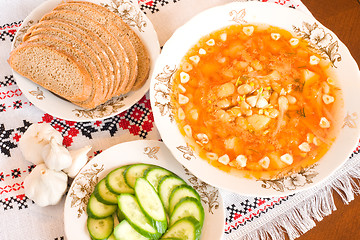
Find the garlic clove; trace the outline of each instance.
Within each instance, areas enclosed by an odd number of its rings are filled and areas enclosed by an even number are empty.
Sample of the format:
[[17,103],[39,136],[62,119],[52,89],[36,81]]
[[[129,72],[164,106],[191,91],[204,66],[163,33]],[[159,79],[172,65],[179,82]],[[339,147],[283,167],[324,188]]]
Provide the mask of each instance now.
[[63,140],[63,138],[61,134],[49,124],[47,123],[39,123],[41,124],[37,124],[39,129],[38,134],[38,138],[43,140],[50,141],[51,137],[52,139],[53,137],[58,144],[62,144]]
[[72,160],[72,164],[67,168],[63,169],[64,172],[68,174],[69,177],[74,178],[85,165],[87,163],[88,159],[87,155],[89,151],[90,151],[92,147],[90,146],[85,146],[85,147],[75,150],[70,151],[70,153]]
[[26,161],[28,161],[36,165],[42,163],[43,161],[42,155],[41,154],[44,146],[46,145],[45,142],[43,144],[37,143],[34,142],[29,139],[25,140],[26,137],[22,136],[24,137],[20,138],[24,140],[22,141],[20,141],[19,144],[19,149],[21,150],[22,154]]
[[62,172],[58,172],[47,168],[45,164],[38,164],[32,171],[24,180],[24,185],[25,195],[32,200],[39,206],[44,207],[50,205],[56,205],[61,199],[67,188],[67,184],[68,178],[66,174]]
[[44,160],[44,162],[48,168],[56,171],[60,171],[64,169],[64,168],[68,168],[72,163],[72,159],[70,154],[69,152],[64,146],[57,143],[54,137],[52,137],[49,144],[45,145],[43,149],[42,156]]
[[51,137],[53,137],[57,143],[62,144],[63,138],[59,132],[53,128],[50,124],[46,123],[41,123],[39,124],[33,123],[27,130],[23,135],[20,140],[18,145],[25,159],[26,160],[36,165],[43,162],[42,154],[42,150],[49,142]]

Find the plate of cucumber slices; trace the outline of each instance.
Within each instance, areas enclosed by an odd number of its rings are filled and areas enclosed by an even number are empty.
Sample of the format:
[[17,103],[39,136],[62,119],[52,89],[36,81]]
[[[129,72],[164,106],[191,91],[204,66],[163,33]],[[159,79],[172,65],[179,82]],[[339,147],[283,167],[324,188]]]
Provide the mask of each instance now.
[[225,221],[223,202],[218,189],[203,182],[197,178],[188,170],[178,163],[163,143],[158,141],[141,140],[118,144],[110,148],[93,158],[79,173],[73,181],[66,198],[64,212],[64,226],[67,239],[113,239],[117,240],[168,239],[186,239],[191,240],[222,239]]

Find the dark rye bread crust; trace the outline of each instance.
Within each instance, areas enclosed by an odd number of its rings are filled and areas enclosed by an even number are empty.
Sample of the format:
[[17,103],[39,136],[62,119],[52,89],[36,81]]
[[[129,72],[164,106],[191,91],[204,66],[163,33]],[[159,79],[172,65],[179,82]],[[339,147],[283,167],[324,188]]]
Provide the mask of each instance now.
[[150,65],[150,59],[148,51],[137,34],[121,19],[121,17],[104,7],[90,2],[84,1],[66,1],[69,2],[79,3],[90,6],[94,8],[105,15],[117,25],[121,30],[121,31],[127,35],[135,48],[138,60],[138,71],[137,78],[132,89],[132,90],[136,90],[142,87],[145,82],[149,77]]
[[23,41],[27,41],[28,37],[34,34],[35,29],[40,28],[50,27],[61,30],[69,32],[82,42],[86,44],[89,48],[93,49],[95,53],[99,58],[106,70],[107,77],[105,81],[104,91],[106,92],[105,99],[110,99],[112,96],[112,89],[116,78],[117,60],[113,52],[109,49],[104,41],[100,39],[97,35],[90,31],[88,31],[83,27],[75,23],[70,22],[62,19],[54,19],[42,21],[35,25],[30,28],[24,36]]
[[[84,63],[84,66],[90,75],[92,82],[92,91],[88,99],[84,101],[78,102],[74,101],[73,103],[79,106],[86,108],[93,108],[102,103],[104,103],[100,100],[104,98],[102,91],[98,86],[100,86],[99,81],[101,81],[100,74],[97,70],[93,62],[81,51],[75,48],[68,43],[55,36],[48,35],[44,34],[40,34],[31,37],[27,42],[37,42],[56,49],[74,57],[76,61]],[[47,30],[50,31],[50,29]]]
[[[73,57],[63,52],[42,44],[36,43],[29,43],[27,42],[22,44],[11,52],[8,61],[11,67],[18,73],[54,93],[72,102],[77,101],[84,101],[90,96],[92,89],[92,84],[89,73],[86,70],[82,63],[77,62]],[[45,68],[48,71],[44,71]]]
[[[114,70],[117,73],[115,81],[115,86],[118,86],[125,81],[127,82],[129,78],[129,65],[127,57],[123,48],[114,36],[106,29],[100,24],[85,15],[85,14],[74,11],[66,10],[55,10],[43,16],[43,17],[40,21],[46,20],[57,19],[63,19],[69,21],[70,26],[75,23],[83,27],[86,32],[92,32],[96,34],[101,39],[106,42],[108,47],[110,51],[114,52],[117,59],[117,65],[113,66],[118,69]],[[114,90],[111,96],[115,96],[116,92]],[[122,84],[123,86],[122,92],[126,85]]]
[[129,80],[126,85],[125,81],[121,83],[125,85],[124,91],[119,91],[124,88],[122,84],[116,90],[116,95],[124,94],[130,91],[137,77],[137,68],[138,70],[137,61],[137,55],[134,47],[130,41],[126,34],[124,34],[118,26],[114,24],[114,23],[110,18],[98,11],[94,8],[82,3],[68,2],[59,5],[53,9],[56,10],[71,10],[80,12],[89,15],[94,20],[101,24],[107,29],[116,37],[123,47],[129,60],[129,69],[130,71]]

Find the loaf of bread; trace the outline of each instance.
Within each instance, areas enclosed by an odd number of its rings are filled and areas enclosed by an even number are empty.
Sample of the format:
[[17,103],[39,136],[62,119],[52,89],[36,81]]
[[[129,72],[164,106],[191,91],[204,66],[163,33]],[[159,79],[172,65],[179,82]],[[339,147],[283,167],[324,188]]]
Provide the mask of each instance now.
[[57,6],[50,12],[44,15],[38,23],[29,28],[23,38],[23,42],[11,52],[8,62],[15,71],[34,82],[65,99],[85,109],[92,109],[114,97],[139,89],[145,82],[149,75],[150,63],[149,53],[137,34],[116,14],[104,7],[93,3],[80,1],[68,1]]

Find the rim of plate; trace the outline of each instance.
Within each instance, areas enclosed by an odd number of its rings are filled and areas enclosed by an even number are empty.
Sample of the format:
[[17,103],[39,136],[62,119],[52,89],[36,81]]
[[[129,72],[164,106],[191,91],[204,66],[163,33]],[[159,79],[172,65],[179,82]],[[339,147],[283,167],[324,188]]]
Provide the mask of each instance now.
[[[143,86],[139,89],[109,100],[104,104],[94,109],[86,110],[73,104],[68,101],[63,99],[12,70],[16,82],[20,89],[28,100],[41,110],[55,117],[66,120],[82,122],[87,121],[93,121],[100,120],[114,116],[128,109],[139,101],[146,93],[149,89],[151,76],[154,70],[156,60],[160,53],[160,46],[157,34],[151,22],[145,14],[140,9],[137,3],[134,3],[130,0],[122,0],[122,4],[131,4],[134,8],[130,12],[132,17],[137,17],[138,22],[133,21],[134,26],[130,26],[138,35],[149,52],[150,60],[150,70],[148,79]],[[11,51],[19,43],[19,39],[23,36],[28,28],[36,23],[45,13],[49,12],[57,5],[64,0],[47,0],[35,8],[24,20],[17,32],[11,47]],[[86,0],[98,4],[112,4],[113,0]]]
[[[174,172],[197,190],[202,198],[207,201],[201,201],[205,211],[205,220],[201,239],[205,240],[210,238],[219,239],[223,236],[225,227],[225,212],[222,197],[218,188],[208,185],[206,185],[189,172],[177,161],[173,157],[164,143],[156,140],[136,140],[115,145],[107,149],[92,159],[82,168],[73,181],[66,196],[64,207],[64,227],[67,238],[72,239],[83,239],[86,237],[90,237],[86,225],[87,214],[83,207],[86,209],[87,200],[92,192],[97,182],[108,174],[111,170],[124,165],[138,163],[147,163],[161,166]],[[119,153],[127,158],[119,161],[115,160]],[[80,185],[84,191],[76,191]]]
[[[356,89],[360,90],[360,76],[357,64],[344,44],[337,38],[335,34],[321,24],[313,17],[300,11],[271,3],[249,2],[234,2],[206,10],[195,16],[177,30],[165,44],[157,61],[150,85],[150,99],[154,115],[155,123],[164,142],[178,161],[191,171],[197,177],[210,184],[242,195],[267,197],[284,196],[308,189],[324,181],[341,166],[348,158],[358,142],[360,131],[360,115],[359,110],[353,102],[360,102],[360,96],[356,93]],[[293,32],[294,27],[302,28],[305,23],[311,23],[326,34],[330,34],[331,38],[336,44],[339,56],[334,54],[329,56],[336,66],[337,73],[352,77],[348,79],[338,75],[339,81],[343,88],[344,108],[344,118],[343,127],[329,151],[315,164],[306,169],[297,172],[289,173],[289,178],[299,176],[304,177],[310,174],[316,174],[312,179],[306,177],[306,183],[292,182],[293,186],[285,186],[284,182],[290,179],[276,179],[277,184],[283,184],[280,189],[268,182],[237,177],[226,173],[212,166],[202,159],[188,146],[179,131],[175,122],[171,120],[172,111],[170,101],[171,78],[183,56],[200,38],[213,31],[232,24],[240,24],[245,23],[263,23],[279,27]],[[355,127],[348,126],[348,121],[352,121]],[[160,98],[159,92],[164,98]]]

